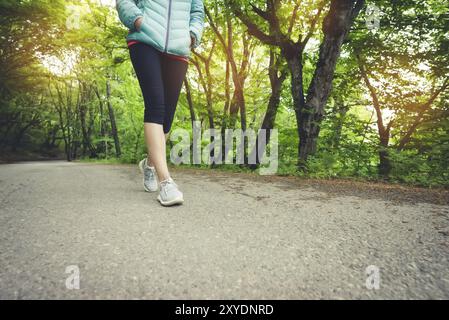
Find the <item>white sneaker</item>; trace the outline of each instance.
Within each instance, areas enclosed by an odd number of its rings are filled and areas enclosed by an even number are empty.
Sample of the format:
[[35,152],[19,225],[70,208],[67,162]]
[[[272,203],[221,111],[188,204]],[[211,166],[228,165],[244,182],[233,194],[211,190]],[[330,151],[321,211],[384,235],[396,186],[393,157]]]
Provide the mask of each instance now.
[[170,206],[183,203],[183,195],[181,191],[179,191],[178,187],[171,177],[168,179],[160,182],[160,192],[157,198],[161,205],[166,206]]
[[146,158],[141,161],[140,160],[139,166],[140,170],[143,174],[143,184],[145,191],[150,192],[154,192],[158,190],[158,184],[157,179],[156,172],[154,167],[149,167],[147,164],[147,160]]

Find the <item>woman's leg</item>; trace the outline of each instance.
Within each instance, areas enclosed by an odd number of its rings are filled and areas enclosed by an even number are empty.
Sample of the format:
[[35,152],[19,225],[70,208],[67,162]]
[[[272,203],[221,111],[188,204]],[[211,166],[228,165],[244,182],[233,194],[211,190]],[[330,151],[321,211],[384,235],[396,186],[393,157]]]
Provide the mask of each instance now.
[[164,180],[169,178],[169,174],[166,159],[165,137],[163,128],[165,117],[165,113],[166,105],[165,100],[164,85],[162,75],[162,66],[161,53],[152,47],[142,43],[138,43],[130,46],[130,57],[140,85],[145,104],[144,123],[144,130],[149,159],[148,164],[155,167],[159,180]]
[[[150,167],[154,167],[154,165],[149,155],[149,151],[148,153],[147,158],[147,162]],[[144,129],[145,141],[148,141],[147,137],[146,139],[147,134],[145,129],[145,125],[144,124]],[[169,136],[168,132],[166,135],[164,132],[165,138],[166,143],[167,141]],[[149,150],[148,145],[147,148]]]
[[[161,69],[164,88],[165,111],[163,128],[154,128],[153,123],[145,124],[145,135],[150,143],[159,146],[156,148],[163,148],[163,159],[158,159],[152,158],[150,163],[160,162],[159,166],[163,167],[162,168],[163,175],[158,174],[160,181],[164,181],[170,177],[166,161],[166,144],[172,124],[182,86],[187,70],[188,64],[185,62],[173,59],[166,56],[162,56]],[[159,142],[150,140],[154,137]]]
[[164,85],[165,93],[165,103],[166,107],[165,112],[163,128],[164,129],[164,133],[168,134],[171,128],[179,97],[186,74],[188,67],[188,63],[183,61],[177,60],[169,57],[165,55],[162,58],[162,76]]
[[163,131],[163,125],[155,123],[145,123],[144,128],[145,138],[150,161],[147,163],[151,166],[154,166],[158,175],[159,181],[164,181],[170,177],[167,165],[166,158],[166,139],[165,135]]

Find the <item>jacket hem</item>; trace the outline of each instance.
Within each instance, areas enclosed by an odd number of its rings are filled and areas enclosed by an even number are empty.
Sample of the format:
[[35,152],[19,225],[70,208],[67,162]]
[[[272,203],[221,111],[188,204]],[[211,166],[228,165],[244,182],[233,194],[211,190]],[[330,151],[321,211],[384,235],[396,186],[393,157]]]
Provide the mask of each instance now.
[[190,53],[186,55],[177,53],[178,52],[173,52],[170,50],[165,51],[164,48],[162,48],[158,46],[154,43],[150,41],[144,40],[139,37],[135,36],[135,33],[130,33],[126,38],[126,42],[128,42],[135,41],[144,43],[151,46],[159,51],[163,53],[167,53],[173,55],[186,58],[188,59],[191,57],[191,53],[189,52]]

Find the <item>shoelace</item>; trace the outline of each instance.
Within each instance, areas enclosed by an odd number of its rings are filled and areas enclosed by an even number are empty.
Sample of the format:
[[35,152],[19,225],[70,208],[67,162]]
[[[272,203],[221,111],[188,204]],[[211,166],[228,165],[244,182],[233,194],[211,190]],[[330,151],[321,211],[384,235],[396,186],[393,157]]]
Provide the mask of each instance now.
[[170,184],[176,187],[177,187],[177,184],[170,178],[168,179],[167,179],[163,181],[160,182],[161,187],[165,188],[169,186]]

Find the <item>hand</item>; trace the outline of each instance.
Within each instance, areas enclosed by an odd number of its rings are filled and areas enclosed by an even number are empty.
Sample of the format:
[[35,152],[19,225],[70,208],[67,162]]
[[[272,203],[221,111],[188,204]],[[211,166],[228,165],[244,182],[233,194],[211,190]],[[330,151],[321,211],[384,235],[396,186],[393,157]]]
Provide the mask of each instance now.
[[141,31],[140,30],[142,23],[143,19],[144,18],[140,17],[136,19],[134,23],[135,28],[137,31]]

